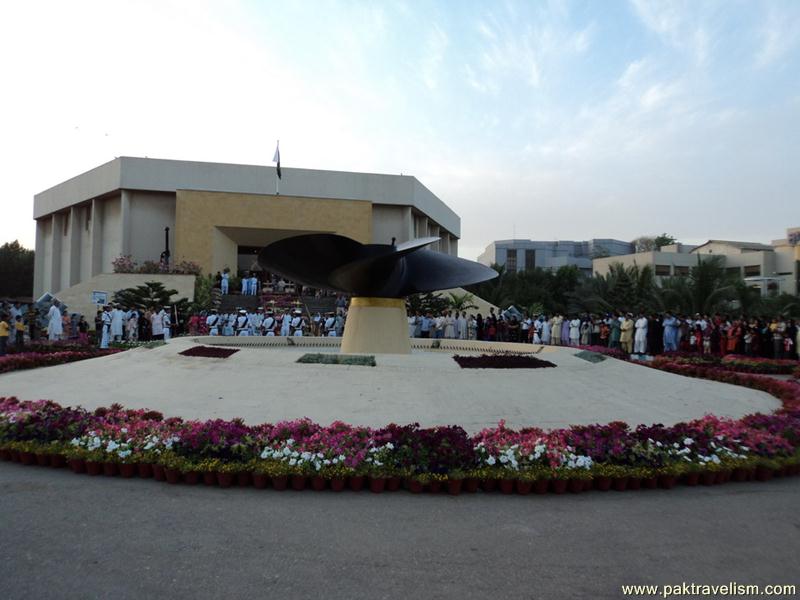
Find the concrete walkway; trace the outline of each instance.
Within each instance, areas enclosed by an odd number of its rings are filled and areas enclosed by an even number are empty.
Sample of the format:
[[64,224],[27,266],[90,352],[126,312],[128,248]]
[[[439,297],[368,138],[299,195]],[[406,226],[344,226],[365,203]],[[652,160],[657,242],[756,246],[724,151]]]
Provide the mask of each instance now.
[[506,418],[508,425],[554,427],[620,420],[633,424],[658,422],[668,424],[709,414],[735,417],[758,411],[772,412],[780,403],[768,394],[735,386],[682,377],[611,359],[595,364],[574,357],[575,350],[560,348],[539,356],[558,364],[557,368],[526,370],[462,370],[448,353],[416,352],[408,356],[378,355],[376,367],[296,364],[301,354],[320,350],[293,348],[244,348],[226,360],[182,357],[177,353],[196,344],[183,337],[157,349],[137,349],[115,355],[70,364],[0,375],[0,395],[15,395],[23,399],[52,399],[66,405],[81,405],[91,408],[117,402],[127,407],[156,409],[186,418],[243,417],[249,424],[307,416],[324,424],[338,419],[358,424],[381,426],[389,423],[460,424],[472,433]]

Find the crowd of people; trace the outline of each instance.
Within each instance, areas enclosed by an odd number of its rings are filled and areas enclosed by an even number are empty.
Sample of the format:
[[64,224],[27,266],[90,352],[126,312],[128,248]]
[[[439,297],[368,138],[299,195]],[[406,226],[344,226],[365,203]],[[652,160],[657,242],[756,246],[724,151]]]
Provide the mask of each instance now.
[[626,353],[654,355],[677,351],[719,355],[734,354],[781,359],[798,359],[798,347],[800,343],[800,329],[794,319],[755,317],[733,317],[726,315],[679,315],[671,313],[657,314],[609,313],[605,315],[568,315],[556,314],[539,316],[499,314],[492,309],[485,319],[480,313],[476,317],[456,316],[448,311],[434,317],[430,313],[424,316],[409,314],[409,329],[415,337],[437,337],[572,346],[605,346],[619,349]]
[[339,337],[343,334],[346,311],[329,312],[324,315],[319,313],[310,318],[299,309],[275,310],[259,308],[255,311],[248,311],[244,309],[229,313],[221,313],[216,310],[192,315],[187,322],[189,335],[256,336],[318,336]]
[[51,341],[66,340],[73,340],[80,343],[88,343],[89,326],[84,317],[76,313],[68,313],[60,302],[55,299],[46,312],[38,310],[35,305],[16,302],[0,302],[0,356],[6,354],[7,347],[14,346],[18,350],[24,349],[26,343],[41,339],[47,339]]

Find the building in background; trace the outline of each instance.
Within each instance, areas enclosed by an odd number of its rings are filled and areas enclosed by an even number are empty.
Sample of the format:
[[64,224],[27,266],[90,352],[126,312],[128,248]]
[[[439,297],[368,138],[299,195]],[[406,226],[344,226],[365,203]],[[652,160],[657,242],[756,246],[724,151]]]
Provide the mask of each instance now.
[[554,270],[564,266],[574,265],[587,275],[592,275],[592,261],[594,257],[625,255],[633,252],[635,247],[629,242],[610,239],[594,239],[586,241],[540,241],[516,239],[512,240],[499,240],[491,243],[478,258],[478,262],[489,266],[493,264],[504,266],[507,272],[523,271],[537,267]]
[[[305,233],[337,233],[364,243],[400,243],[417,237],[438,236],[441,240],[431,246],[432,250],[457,255],[461,218],[413,176],[405,176],[283,168],[279,195],[276,190],[275,167],[120,157],[35,195],[33,216],[36,221],[36,250],[34,272],[34,297],[50,292],[66,302],[71,309],[89,314],[92,291],[116,291],[139,281],[135,278],[113,273],[113,260],[129,255],[135,262],[159,261],[166,245],[165,231],[167,227],[171,264],[191,260],[205,273],[256,269],[256,255],[263,246],[282,238]],[[164,284],[178,288],[181,296],[190,297],[193,279],[182,282],[176,274]],[[137,275],[138,279],[161,280],[155,275]]]
[[622,256],[598,258],[593,261],[593,271],[600,275],[608,274],[611,264],[618,263],[627,266],[637,265],[641,267],[648,265],[652,267],[657,280],[669,277],[688,276],[691,268],[706,256],[723,256],[725,268],[730,272],[742,276],[747,283],[760,289],[762,295],[785,293],[796,295],[800,289],[800,228],[787,229],[787,237],[768,244],[722,240],[711,240],[699,246],[676,244],[662,247],[659,251],[633,253]]

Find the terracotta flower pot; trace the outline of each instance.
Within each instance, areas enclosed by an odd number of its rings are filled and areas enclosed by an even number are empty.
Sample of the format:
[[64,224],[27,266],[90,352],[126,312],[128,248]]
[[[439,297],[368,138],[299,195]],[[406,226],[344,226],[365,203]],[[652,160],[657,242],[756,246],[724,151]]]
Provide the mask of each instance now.
[[16,462],[21,462],[21,458],[20,453],[18,450],[9,450],[10,458],[11,456],[11,461]]
[[386,491],[394,492],[399,490],[401,483],[401,478],[397,476],[393,476],[387,479],[386,487]]
[[94,476],[100,475],[103,471],[103,466],[101,462],[95,461],[85,461],[86,470],[87,474]]
[[628,477],[616,477],[612,479],[612,487],[615,491],[622,492],[626,491],[628,486]]
[[774,471],[768,467],[762,466],[757,466],[755,473],[755,480],[763,482],[768,481],[773,478]]
[[556,494],[564,494],[567,490],[568,484],[568,480],[564,479],[552,479],[551,482],[551,491]]
[[203,472],[202,477],[204,485],[211,486],[215,486],[217,483],[216,472]]
[[583,491],[587,492],[592,490],[594,486],[593,480],[590,478],[588,478],[583,480]]
[[49,454],[45,453],[36,453],[35,456],[36,464],[39,466],[50,466]]
[[248,471],[241,471],[236,474],[236,481],[238,486],[243,487],[247,487],[252,485],[252,473]]
[[12,460],[11,456],[11,452],[7,449],[0,449],[0,460],[6,461],[10,461]]
[[635,477],[628,477],[628,490],[640,490],[642,483],[641,478]]
[[499,486],[501,493],[505,494],[509,494],[513,493],[514,489],[515,480],[511,479],[501,479],[499,482]]
[[349,488],[353,491],[362,491],[364,484],[364,476],[351,476],[348,480]]
[[178,469],[170,468],[164,468],[165,477],[166,481],[171,484],[178,484],[181,480],[181,474]]
[[118,468],[117,463],[109,462],[103,462],[103,474],[106,476],[116,476],[118,473]]
[[30,465],[35,464],[36,458],[34,454],[30,452],[24,451],[20,451],[19,456],[20,462],[25,465]]
[[64,455],[60,454],[50,454],[50,466],[54,468],[62,468],[66,466],[66,459]]
[[153,477],[153,471],[151,463],[137,463],[136,466],[137,473],[140,478],[149,478]]
[[152,467],[153,474],[153,478],[157,481],[165,481],[166,477],[165,474],[165,470],[163,466],[157,464],[153,464]]
[[269,481],[269,477],[262,473],[253,473],[253,484],[255,488],[260,489],[265,489],[268,485]]
[[656,489],[658,486],[658,477],[648,477],[642,479],[642,486],[646,489]]
[[496,491],[498,480],[493,478],[487,478],[482,481],[482,489],[488,493]]
[[288,482],[289,480],[288,476],[274,476],[271,478],[272,484],[274,489],[281,491],[286,490],[288,486]]
[[447,493],[451,495],[460,495],[463,485],[463,479],[449,479],[447,482]]
[[663,489],[671,489],[676,485],[677,477],[673,475],[667,475],[665,474],[658,477],[658,485]]
[[600,491],[606,491],[610,490],[612,482],[610,477],[601,476],[594,479],[594,489]]
[[716,482],[717,476],[716,472],[709,471],[705,471],[700,474],[700,481],[702,485],[707,486],[714,485]]
[[731,477],[732,481],[739,482],[743,482],[747,481],[748,475],[747,470],[743,468],[737,468],[732,471]]
[[722,484],[730,482],[731,477],[731,471],[726,469],[727,470],[722,470],[717,473],[716,484]]
[[137,470],[137,466],[133,464],[128,463],[124,463],[119,465],[119,473],[121,477],[126,478],[130,478],[135,475]]
[[434,494],[439,494],[442,490],[442,482],[439,480],[431,480],[428,485],[428,492]]
[[581,479],[569,479],[568,482],[568,490],[572,493],[580,493],[584,491],[584,485],[585,481]]
[[326,479],[320,476],[315,476],[311,478],[311,486],[314,491],[321,491],[325,490],[326,486]]
[[412,478],[408,480],[408,490],[412,493],[421,493],[424,488],[423,484],[419,481]]
[[200,478],[200,474],[196,471],[190,471],[182,473],[182,480],[185,484],[190,485],[195,485],[199,483]]
[[222,488],[228,488],[232,486],[234,479],[235,474],[230,472],[217,472],[216,475],[217,480],[217,484]]
[[302,491],[306,489],[307,483],[307,477],[303,475],[291,475],[290,480],[291,488],[296,491]]
[[84,459],[71,459],[67,462],[69,462],[69,466],[72,471],[77,474],[84,473],[86,472],[86,465]]
[[529,495],[533,487],[533,481],[516,480],[516,492],[521,495]]
[[340,492],[344,490],[346,481],[343,477],[335,477],[330,480],[330,490],[336,492]]
[[462,487],[463,491],[467,493],[477,493],[479,486],[479,481],[475,478],[469,478],[465,479]]
[[534,494],[546,494],[550,486],[550,480],[546,479],[539,479],[534,482],[533,488]]
[[700,479],[700,472],[690,472],[685,475],[683,479],[683,483],[688,486],[696,486]]
[[378,477],[369,477],[369,488],[370,492],[375,493],[381,493],[385,490],[386,484],[386,478]]

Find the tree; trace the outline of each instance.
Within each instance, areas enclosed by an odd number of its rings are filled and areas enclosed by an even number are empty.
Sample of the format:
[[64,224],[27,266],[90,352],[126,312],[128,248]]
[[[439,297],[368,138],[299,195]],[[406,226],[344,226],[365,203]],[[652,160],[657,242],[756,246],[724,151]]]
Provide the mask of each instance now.
[[178,294],[177,290],[172,289],[167,290],[161,282],[147,282],[143,285],[140,285],[132,288],[128,288],[118,291],[114,294],[113,301],[127,307],[134,307],[141,310],[150,310],[170,305],[175,303],[171,301],[171,296]]
[[657,251],[662,247],[676,243],[676,239],[672,236],[666,233],[663,233],[655,237],[647,236],[640,236],[632,241],[636,253],[653,251]]
[[18,240],[0,245],[0,297],[14,298],[19,297],[29,297],[33,296],[34,251],[23,247]]
[[412,313],[419,312],[423,314],[430,312],[434,314],[438,314],[448,309],[449,305],[448,299],[429,292],[424,294],[416,294],[409,296],[406,300],[407,310]]
[[473,294],[466,292],[462,294],[457,294],[450,291],[448,302],[450,308],[458,312],[463,312],[472,309],[479,308],[474,303],[475,298]]

